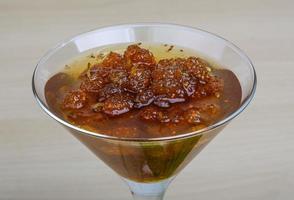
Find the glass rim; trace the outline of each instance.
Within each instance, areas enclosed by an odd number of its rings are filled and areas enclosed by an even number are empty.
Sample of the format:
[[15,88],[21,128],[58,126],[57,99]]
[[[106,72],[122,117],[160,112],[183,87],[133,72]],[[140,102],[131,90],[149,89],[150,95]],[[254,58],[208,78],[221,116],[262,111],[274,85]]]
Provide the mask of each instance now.
[[[141,23],[123,24],[100,27],[74,36],[59,43],[48,51],[41,57],[36,66],[33,73],[32,80],[32,88],[34,96],[40,107],[51,117],[58,122],[65,126],[78,132],[78,133],[100,138],[119,141],[130,141],[145,142],[160,141],[175,140],[204,134],[224,125],[236,117],[248,106],[252,99],[254,95],[256,90],[257,80],[256,72],[254,66],[252,62],[246,54],[237,46],[231,42],[224,38],[220,36],[210,32],[194,27],[189,26],[170,23]],[[81,37],[83,37],[96,31],[101,31],[109,29],[117,29],[129,27],[149,27],[171,27],[185,29],[191,31],[199,31],[207,34],[211,37],[213,37],[224,42],[231,48],[236,52],[249,64],[253,72],[253,86],[250,91],[249,95],[245,98],[241,104],[238,109],[231,113],[223,119],[216,122],[202,129],[177,135],[171,136],[160,137],[146,138],[131,138],[111,136],[104,134],[93,132],[76,126],[62,119],[50,111],[47,105],[42,101],[37,92],[35,86],[35,81],[36,73],[40,65],[45,61],[52,55],[57,51],[67,44]]]

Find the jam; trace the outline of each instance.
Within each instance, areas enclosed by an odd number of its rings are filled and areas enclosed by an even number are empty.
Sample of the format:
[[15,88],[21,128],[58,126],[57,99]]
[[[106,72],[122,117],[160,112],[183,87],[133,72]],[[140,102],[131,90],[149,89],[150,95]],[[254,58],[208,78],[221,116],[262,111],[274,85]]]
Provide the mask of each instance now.
[[[47,83],[45,89],[45,94],[48,105],[56,114],[72,124],[91,131],[116,137],[131,138],[152,138],[169,136],[181,134],[202,129],[222,119],[239,107],[241,98],[241,90],[239,82],[233,72],[214,65],[207,61],[194,55],[186,55],[183,49],[179,49],[181,56],[174,56],[160,57],[147,48],[143,48],[141,44],[132,44],[120,51],[110,51],[104,54],[100,53],[83,58],[87,65],[76,66],[54,75]],[[162,45],[156,48],[166,48],[166,55],[178,49],[173,46]],[[80,73],[74,75],[69,70],[74,70],[80,68]]]

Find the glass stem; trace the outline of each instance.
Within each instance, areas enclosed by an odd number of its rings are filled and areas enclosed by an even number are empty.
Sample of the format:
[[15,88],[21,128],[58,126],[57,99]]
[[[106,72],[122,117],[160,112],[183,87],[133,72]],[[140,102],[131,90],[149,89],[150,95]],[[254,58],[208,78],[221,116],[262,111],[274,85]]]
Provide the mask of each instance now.
[[129,187],[133,196],[134,200],[163,200],[164,195],[167,188],[173,178],[171,178],[169,179],[163,180],[159,182],[151,183],[141,183],[132,181],[125,179],[125,180]]

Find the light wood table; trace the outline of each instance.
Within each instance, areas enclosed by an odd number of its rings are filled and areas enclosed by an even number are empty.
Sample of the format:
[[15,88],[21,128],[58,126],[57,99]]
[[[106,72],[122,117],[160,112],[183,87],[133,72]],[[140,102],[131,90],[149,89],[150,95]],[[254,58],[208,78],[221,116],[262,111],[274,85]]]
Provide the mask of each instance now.
[[258,87],[255,99],[245,112],[231,123],[173,182],[166,195],[167,200],[185,199],[218,200],[294,200],[294,49],[294,1],[266,1],[262,0],[228,1],[207,0],[203,1],[141,1],[89,0],[77,1],[54,0],[38,1],[30,0],[24,1],[0,0],[0,58],[1,62],[0,85],[0,200],[92,200],[96,199],[121,200],[131,199],[128,189],[116,175],[57,123],[43,113],[34,100],[31,90],[31,76],[38,59],[51,47],[60,41],[74,35],[100,26],[125,23],[150,21],[179,23],[198,27],[220,35],[230,40],[246,51],[255,64],[258,76]]

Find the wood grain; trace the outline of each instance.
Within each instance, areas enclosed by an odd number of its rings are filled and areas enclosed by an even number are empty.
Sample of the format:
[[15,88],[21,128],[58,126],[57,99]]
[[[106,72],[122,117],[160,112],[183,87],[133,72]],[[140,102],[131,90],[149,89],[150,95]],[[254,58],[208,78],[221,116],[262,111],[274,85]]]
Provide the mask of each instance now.
[[268,1],[256,1],[252,0],[240,1],[227,0],[223,1],[210,0],[202,1],[170,1],[98,0],[69,1],[65,0],[33,1],[0,0],[0,58],[1,62],[0,85],[0,200],[50,200],[55,199],[60,200],[131,199],[128,189],[116,175],[59,125],[43,113],[34,100],[31,90],[31,76],[38,59],[50,48],[60,41],[78,33],[106,25],[146,21],[169,22],[195,26],[218,34],[232,41],[247,52],[255,64],[258,76],[258,85],[256,97],[247,110],[227,127],[174,181],[167,192],[166,199],[173,200],[179,199],[258,200],[292,200],[294,195],[294,133],[293,129],[294,119],[294,53],[293,49],[294,39],[294,4],[292,0]]

